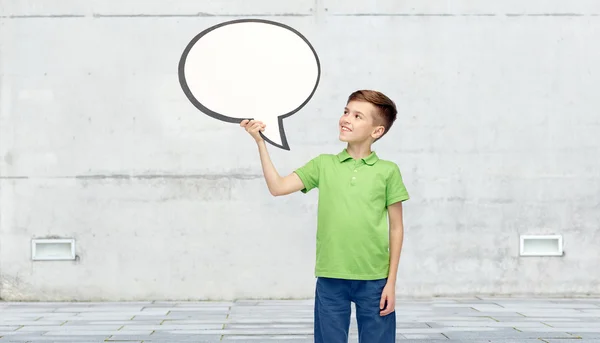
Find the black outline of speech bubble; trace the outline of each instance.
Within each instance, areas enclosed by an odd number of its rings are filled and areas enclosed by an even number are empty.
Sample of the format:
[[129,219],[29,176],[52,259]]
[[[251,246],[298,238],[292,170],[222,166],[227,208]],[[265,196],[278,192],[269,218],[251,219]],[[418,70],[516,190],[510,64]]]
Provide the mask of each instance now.
[[282,141],[282,145],[276,144],[259,132],[263,139],[274,146],[281,148],[285,150],[290,150],[283,126],[283,119],[296,113],[308,103],[314,94],[319,84],[321,73],[321,68],[319,59],[315,50],[308,40],[299,32],[291,27],[281,23],[262,19],[240,19],[220,23],[203,31],[194,37],[188,44],[184,50],[179,62],[178,71],[179,81],[184,93],[194,106],[204,113],[214,118],[225,122],[234,123],[239,123],[244,120],[253,118],[233,118],[213,111],[204,106],[194,97],[187,84],[184,71],[187,57],[190,51],[197,41],[205,35],[214,30],[222,26],[246,22],[254,22],[270,24],[282,27],[291,31],[300,37],[311,49],[316,59],[318,72],[316,82],[312,91],[306,100],[295,109],[278,117],[279,130]]

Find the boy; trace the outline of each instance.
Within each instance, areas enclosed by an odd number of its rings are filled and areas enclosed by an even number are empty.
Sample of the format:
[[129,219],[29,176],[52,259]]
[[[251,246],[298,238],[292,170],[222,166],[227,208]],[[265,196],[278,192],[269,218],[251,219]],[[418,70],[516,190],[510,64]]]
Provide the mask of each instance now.
[[352,301],[355,305],[360,343],[384,343],[395,342],[396,319],[395,314],[395,286],[403,235],[402,202],[409,198],[399,168],[395,163],[380,159],[371,149],[372,144],[388,132],[396,118],[397,111],[394,102],[380,92],[369,90],[359,90],[349,96],[344,112],[339,121],[339,139],[347,143],[347,147],[337,155],[321,154],[285,177],[280,176],[271,162],[265,143],[259,133],[265,126],[262,122],[243,120],[240,125],[257,141],[264,176],[270,193],[276,197],[299,191],[306,193],[314,188],[319,188],[317,242],[315,274],[317,278],[315,296],[314,323],[314,339],[316,343],[348,343]]

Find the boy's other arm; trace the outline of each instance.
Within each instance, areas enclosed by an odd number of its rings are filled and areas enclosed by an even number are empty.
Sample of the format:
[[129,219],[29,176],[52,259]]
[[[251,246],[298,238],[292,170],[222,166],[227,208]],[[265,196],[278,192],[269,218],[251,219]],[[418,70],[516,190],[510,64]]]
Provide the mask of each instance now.
[[388,282],[395,286],[397,275],[400,256],[403,243],[404,234],[402,201],[400,201],[393,204],[388,207],[389,224],[390,230],[389,234],[390,246],[390,266]]
[[264,130],[265,126],[262,122],[244,120],[239,124],[246,129],[256,141],[258,146],[260,159],[264,177],[270,192],[273,196],[280,196],[289,194],[304,189],[304,184],[296,173],[292,173],[284,177],[280,176],[272,162],[266,147],[264,140],[260,135],[259,131]]
[[402,208],[402,202],[400,201],[388,206],[389,225],[390,263],[388,278],[386,284],[383,290],[380,302],[380,315],[384,316],[389,314],[395,310],[395,295],[396,283],[400,254],[403,242],[403,233],[404,235]]

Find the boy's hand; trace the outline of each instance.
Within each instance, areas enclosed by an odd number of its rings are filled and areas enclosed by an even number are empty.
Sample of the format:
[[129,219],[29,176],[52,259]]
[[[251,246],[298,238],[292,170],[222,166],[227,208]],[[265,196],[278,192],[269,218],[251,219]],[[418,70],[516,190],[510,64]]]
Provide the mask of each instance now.
[[265,124],[259,121],[249,120],[243,120],[240,124],[241,127],[245,128],[246,131],[254,138],[257,143],[263,141],[263,139],[260,134],[259,131],[264,131],[265,127]]
[[380,316],[385,316],[393,312],[395,308],[395,286],[392,284],[386,284],[382,292],[380,303]]

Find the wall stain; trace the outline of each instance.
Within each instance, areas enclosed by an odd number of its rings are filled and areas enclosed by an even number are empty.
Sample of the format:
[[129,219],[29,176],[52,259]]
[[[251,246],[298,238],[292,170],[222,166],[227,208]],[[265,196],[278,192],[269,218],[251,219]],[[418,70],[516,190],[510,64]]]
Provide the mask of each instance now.
[[12,165],[13,163],[13,157],[11,153],[9,152],[7,152],[4,157],[5,164],[6,162],[8,165]]

